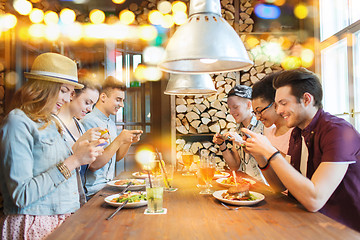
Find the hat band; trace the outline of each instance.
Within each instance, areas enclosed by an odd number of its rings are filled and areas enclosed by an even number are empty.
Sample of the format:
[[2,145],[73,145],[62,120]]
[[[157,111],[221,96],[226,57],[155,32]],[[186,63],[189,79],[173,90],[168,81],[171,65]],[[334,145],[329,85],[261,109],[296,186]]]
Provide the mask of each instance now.
[[56,73],[52,72],[42,71],[35,70],[30,72],[33,74],[37,74],[46,76],[51,77],[59,78],[68,80],[73,82],[78,83],[78,81],[77,77],[72,76],[64,74]]

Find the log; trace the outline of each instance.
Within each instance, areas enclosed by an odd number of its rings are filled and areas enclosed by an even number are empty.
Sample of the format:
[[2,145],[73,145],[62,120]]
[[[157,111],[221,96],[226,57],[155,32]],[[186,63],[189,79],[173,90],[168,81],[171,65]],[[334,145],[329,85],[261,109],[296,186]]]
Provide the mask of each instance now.
[[190,125],[196,129],[198,128],[198,127],[201,123],[201,121],[199,120],[195,120],[191,122]]
[[198,132],[201,133],[208,133],[209,131],[209,127],[207,125],[201,124],[199,128],[198,127]]
[[220,126],[218,122],[217,122],[215,123],[214,123],[209,126],[209,130],[214,133],[219,133],[220,131]]
[[210,122],[211,122],[211,119],[209,118],[204,118],[206,117],[202,118],[201,119],[202,123],[206,125]]
[[223,81],[224,79],[223,75],[219,74],[215,79],[215,81],[219,82],[217,81]]
[[200,119],[199,115],[194,112],[187,112],[189,113],[185,113],[187,114],[185,115],[189,122],[191,122],[195,119]]
[[210,104],[208,100],[206,99],[204,99],[203,103],[208,109],[210,106]]
[[182,125],[188,130],[189,130],[189,125],[190,127],[189,123],[186,118],[183,118],[181,121]]
[[175,103],[176,101],[176,105],[182,105],[186,104],[186,100],[182,98],[176,98]]
[[177,131],[181,133],[182,134],[188,134],[188,130],[182,125],[177,127],[176,126]]
[[180,119],[178,118],[177,117],[175,121],[176,123],[176,127],[179,126],[183,125],[182,124]]
[[195,100],[194,100],[196,104],[201,104],[203,102],[204,98],[195,98]]
[[203,112],[201,115],[201,117],[208,118],[210,118],[210,114],[207,112]]
[[227,123],[224,119],[220,119],[219,122],[221,130],[222,129],[224,129],[225,128]]
[[194,154],[195,154],[201,149],[202,149],[203,146],[202,145],[200,142],[193,142],[190,148],[191,152]]
[[210,116],[214,116],[216,114],[217,110],[215,109],[210,109],[208,112]]
[[[211,108],[212,107],[216,109],[220,110],[222,105],[220,101],[216,99],[215,101],[211,102],[210,106],[211,104]],[[226,84],[225,88],[227,86]]]
[[199,110],[202,114],[206,109],[207,107],[203,104],[198,104],[194,106],[198,108],[196,109],[200,109]]
[[189,104],[191,104],[195,102],[194,99],[190,98],[189,98],[185,101]]
[[218,88],[224,85],[225,83],[226,85],[226,81],[220,81],[216,82],[216,88]]
[[221,118],[222,118],[226,119],[226,115],[225,112],[222,111],[218,111],[215,115],[216,117]]
[[236,128],[236,124],[232,122],[230,122],[227,124],[227,128]]
[[176,106],[176,112],[179,113],[185,113],[187,110],[187,106],[185,105],[180,105]]
[[217,97],[216,94],[215,94],[211,95],[211,96],[206,99],[211,103],[215,101]]
[[232,86],[227,84],[225,86],[225,92],[227,95],[232,88]]
[[185,115],[183,114],[177,114],[177,116],[180,120],[184,118]]
[[227,114],[226,119],[227,122],[231,122],[235,123],[235,119],[234,118],[231,114]]
[[197,134],[197,131],[194,127],[190,126],[189,129],[189,133],[192,134]]
[[209,141],[206,141],[202,143],[205,149],[207,149],[213,145],[213,143]]

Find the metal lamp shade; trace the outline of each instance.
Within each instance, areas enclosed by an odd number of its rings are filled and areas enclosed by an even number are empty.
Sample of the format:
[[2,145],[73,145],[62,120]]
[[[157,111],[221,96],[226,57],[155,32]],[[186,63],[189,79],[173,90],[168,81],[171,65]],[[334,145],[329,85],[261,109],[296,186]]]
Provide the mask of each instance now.
[[215,90],[214,84],[210,75],[206,74],[191,75],[187,74],[171,74],[167,87],[164,93],[171,95],[193,95],[202,94],[204,95],[216,93],[216,88]]
[[180,26],[169,41],[166,50],[165,60],[159,64],[160,69],[167,72],[176,73],[198,74],[205,73],[217,73],[241,70],[253,64],[249,57],[247,52],[240,38],[233,28],[221,16],[220,0],[190,0],[190,16],[186,23]]

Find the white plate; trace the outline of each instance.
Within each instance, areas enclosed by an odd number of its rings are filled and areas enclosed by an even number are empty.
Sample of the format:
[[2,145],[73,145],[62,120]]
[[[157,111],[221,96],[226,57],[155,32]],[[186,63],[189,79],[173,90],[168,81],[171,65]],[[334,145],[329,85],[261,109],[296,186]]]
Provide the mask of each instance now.
[[256,200],[250,200],[252,201],[246,200],[231,200],[223,198],[222,195],[225,192],[227,192],[227,190],[218,190],[220,191],[215,191],[213,194],[214,197],[220,201],[230,204],[240,206],[248,205],[252,205],[256,204],[265,199],[265,196],[260,193],[250,191],[250,193],[254,195],[256,198]]
[[[115,195],[111,195],[105,198],[104,201],[108,204],[114,207],[118,207],[118,206],[123,204],[124,203],[112,202],[111,201],[112,199],[117,198],[121,195],[119,194],[113,194]],[[128,203],[123,207],[126,208],[134,208],[147,205],[147,201],[145,200],[140,200],[142,201],[132,203]]]
[[214,179],[225,178],[231,175],[230,174],[230,173],[225,172],[221,172],[221,174],[216,174],[214,175]]
[[[139,172],[135,172],[131,174],[133,175],[132,176],[136,177],[134,178],[143,179],[148,178],[148,175],[146,174],[141,174],[141,176]],[[150,174],[151,178],[152,177],[154,176]]]
[[[220,178],[216,180],[217,183],[224,187],[231,187],[236,185],[234,184],[228,184],[222,183],[222,181],[228,179],[226,178]],[[257,182],[255,181],[247,178],[243,178],[244,180],[249,181],[251,185],[255,184]]]
[[[139,190],[144,188],[145,186],[145,180],[141,179],[136,179],[137,180],[135,181],[139,181],[143,183],[140,185],[130,185],[128,189],[129,190]],[[127,185],[128,184],[122,185],[117,185],[114,183],[120,180],[113,180],[115,181],[111,181],[106,184],[113,187],[117,187],[121,189],[125,188]],[[125,179],[130,181],[132,180],[135,180],[135,179]]]

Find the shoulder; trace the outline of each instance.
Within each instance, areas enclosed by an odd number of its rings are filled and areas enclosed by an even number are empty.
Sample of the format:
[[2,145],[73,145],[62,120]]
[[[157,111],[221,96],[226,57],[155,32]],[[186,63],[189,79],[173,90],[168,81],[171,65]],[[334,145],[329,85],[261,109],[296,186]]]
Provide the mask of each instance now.
[[37,123],[36,123],[29,118],[22,110],[18,109],[14,109],[7,115],[3,122],[2,129],[13,129],[11,130],[22,128],[29,128],[29,129],[38,127],[37,126]]
[[345,120],[336,116],[330,114],[326,112],[324,112],[319,119],[317,126],[321,134],[326,135],[334,135],[338,137],[344,137],[348,138],[351,136],[355,137],[360,138],[359,134],[351,124]]

